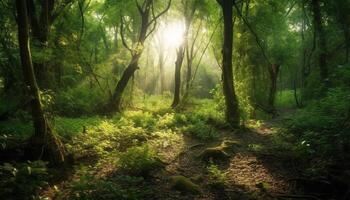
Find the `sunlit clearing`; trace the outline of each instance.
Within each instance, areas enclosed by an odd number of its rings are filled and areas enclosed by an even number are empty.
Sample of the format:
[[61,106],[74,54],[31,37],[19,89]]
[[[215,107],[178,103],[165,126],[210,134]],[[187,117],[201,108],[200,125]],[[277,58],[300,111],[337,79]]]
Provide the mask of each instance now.
[[164,43],[168,48],[171,48],[178,47],[183,41],[185,27],[183,22],[181,21],[175,21],[165,25],[165,26],[163,31],[162,31]]

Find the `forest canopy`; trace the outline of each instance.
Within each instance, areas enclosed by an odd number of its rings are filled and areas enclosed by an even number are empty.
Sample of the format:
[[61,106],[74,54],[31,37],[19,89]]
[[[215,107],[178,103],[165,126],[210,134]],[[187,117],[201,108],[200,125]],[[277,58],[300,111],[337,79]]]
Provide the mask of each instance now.
[[350,132],[350,0],[92,0],[0,0],[0,199],[243,199],[350,199]]

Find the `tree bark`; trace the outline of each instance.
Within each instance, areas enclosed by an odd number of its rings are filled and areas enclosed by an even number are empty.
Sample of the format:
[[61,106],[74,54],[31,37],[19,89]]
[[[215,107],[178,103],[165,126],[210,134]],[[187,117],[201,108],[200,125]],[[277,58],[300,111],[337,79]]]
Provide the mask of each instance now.
[[188,41],[188,36],[190,25],[191,27],[192,20],[196,10],[196,1],[191,2],[187,1],[188,2],[183,2],[185,23],[185,28],[183,36],[183,41],[181,45],[179,47],[177,51],[177,58],[175,64],[175,80],[174,97],[172,105],[172,109],[178,106],[180,102],[181,84],[181,70],[185,54],[186,45]]
[[45,116],[42,106],[40,98],[40,94],[34,73],[30,50],[29,45],[29,33],[27,11],[27,7],[26,0],[16,0],[16,4],[18,17],[18,35],[20,50],[20,55],[25,83],[26,90],[29,94],[31,99],[30,98],[31,105],[33,122],[35,130],[35,134],[31,137],[26,153],[30,159],[43,159],[51,161],[52,164],[62,164],[65,159],[65,152],[62,143],[56,137],[53,133],[49,124]]
[[326,40],[323,27],[321,11],[320,4],[320,0],[312,0],[311,4],[312,4],[313,15],[314,27],[317,36],[318,54],[318,63],[320,71],[320,77],[322,82],[327,82],[328,76],[327,57]]
[[175,80],[174,95],[173,102],[171,106],[173,108],[177,107],[179,105],[180,101],[180,97],[181,79],[181,70],[184,57],[184,45],[182,44],[177,51],[177,58],[175,64]]
[[272,113],[273,115],[276,111],[275,106],[275,101],[277,89],[277,80],[279,72],[280,67],[281,66],[277,64],[273,64],[268,68],[269,70],[270,86],[268,102],[269,109],[270,109]]
[[165,78],[164,65],[165,61],[164,54],[164,49],[162,44],[160,43],[163,41],[160,41],[159,44],[160,45],[159,58],[158,62],[160,73],[160,94],[164,94],[162,93],[164,92],[166,87],[165,84]]
[[138,68],[138,65],[139,59],[141,55],[134,55],[131,62],[128,66],[123,73],[121,78],[118,82],[113,94],[112,99],[109,105],[109,108],[106,108],[113,112],[114,111],[120,112],[121,111],[121,107],[122,99],[124,91],[127,86],[130,79]]
[[226,119],[229,124],[233,127],[238,127],[240,123],[240,118],[239,114],[238,103],[235,92],[233,74],[232,60],[233,56],[232,57],[233,49],[233,10],[234,0],[216,0],[220,5],[222,9],[224,22],[224,35],[223,48],[222,53],[223,51],[222,68],[222,76],[223,92],[225,97],[226,111]]

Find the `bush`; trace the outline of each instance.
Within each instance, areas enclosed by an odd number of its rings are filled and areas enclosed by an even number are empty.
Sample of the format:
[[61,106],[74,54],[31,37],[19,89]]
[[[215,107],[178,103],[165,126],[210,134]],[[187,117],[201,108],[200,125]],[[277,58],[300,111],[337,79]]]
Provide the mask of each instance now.
[[122,153],[119,157],[119,168],[123,171],[129,174],[137,176],[146,176],[150,173],[149,172],[159,167],[160,167],[160,161],[158,157],[157,156],[156,152],[147,145],[142,145],[144,146],[133,147],[129,148],[125,153]]
[[307,160],[318,158],[325,158],[322,160],[330,160],[339,158],[341,156],[347,155],[346,150],[350,145],[350,137],[348,133],[349,124],[349,120],[350,110],[350,91],[345,88],[334,88],[328,90],[327,95],[323,98],[317,101],[313,101],[308,104],[306,108],[297,112],[290,120],[287,124],[287,130],[294,135],[296,144],[294,147],[294,151],[300,159]]
[[88,128],[86,133],[80,134],[74,137],[71,142],[67,144],[67,148],[78,156],[104,156],[108,154],[113,151],[124,151],[131,146],[135,145],[139,145],[147,140],[148,134],[145,129],[138,127],[134,127],[133,122],[122,117],[119,121],[109,120],[103,120],[96,126]]
[[133,122],[136,127],[140,127],[148,129],[153,129],[155,125],[157,122],[155,118],[152,114],[148,112],[138,111],[129,111],[124,113],[125,117]]
[[210,125],[206,124],[206,122],[202,121],[196,121],[194,123],[184,127],[183,130],[184,132],[189,134],[193,136],[198,139],[208,141],[214,139],[218,136],[218,134],[215,129],[215,128]]

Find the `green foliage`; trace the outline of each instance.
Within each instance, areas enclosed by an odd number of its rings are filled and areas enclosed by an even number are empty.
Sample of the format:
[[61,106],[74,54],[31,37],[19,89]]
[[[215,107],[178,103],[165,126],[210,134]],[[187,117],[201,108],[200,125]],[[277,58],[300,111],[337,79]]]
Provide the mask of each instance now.
[[157,121],[155,117],[149,112],[138,111],[134,111],[128,112],[129,111],[125,112],[124,111],[124,116],[128,119],[132,121],[134,123],[135,127],[139,127],[147,129],[151,129],[156,125]]
[[211,92],[212,95],[215,103],[215,108],[220,111],[224,111],[225,109],[225,101],[222,90],[222,86],[218,84]]
[[124,118],[120,118],[115,121],[111,120],[101,120],[99,124],[95,126],[87,127],[86,133],[80,134],[73,137],[71,142],[67,144],[67,148],[79,156],[91,156],[96,155],[101,156],[105,156],[112,152],[117,151],[123,151],[131,146],[141,144],[146,141],[148,134],[145,130],[139,127],[134,127],[133,122]]
[[[288,131],[293,134],[295,140],[291,140],[297,144],[292,149],[298,158],[306,161],[311,158],[327,158],[328,161],[338,158],[345,155],[346,148],[350,145],[350,138],[347,132],[347,120],[349,119],[350,99],[350,91],[344,88],[333,88],[328,91],[325,97],[317,101],[310,102],[307,107],[302,110],[298,111],[288,123]],[[317,164],[321,166],[312,166],[322,168],[324,163]]]
[[149,172],[155,169],[160,166],[160,161],[156,153],[152,148],[147,145],[141,145],[143,146],[133,147],[129,148],[128,150],[120,155],[118,165],[121,170],[126,172],[126,173],[138,176],[144,176],[148,175]]
[[23,121],[18,119],[14,119],[9,121],[3,122],[0,121],[0,132],[3,134],[11,134],[16,136],[20,136],[24,138],[28,137],[34,130],[32,123]]
[[72,191],[68,199],[75,200],[97,200],[95,199],[103,200],[113,200],[117,199],[124,200],[135,200],[144,199],[150,196],[150,190],[147,185],[143,185],[144,180],[140,177],[122,176],[118,176],[112,177],[106,180],[102,179],[96,179],[90,175],[83,175],[79,180],[72,183]]
[[106,104],[107,100],[107,95],[103,92],[98,87],[94,87],[90,88],[87,84],[83,84],[79,86],[67,89],[57,94],[54,99],[55,102],[54,107],[55,112],[63,116],[73,116],[90,115],[96,113],[97,109],[98,109],[98,105],[102,105]]
[[291,125],[292,125],[291,129],[295,131],[321,131],[327,129],[333,129],[339,126],[339,124],[346,118],[348,110],[350,106],[350,92],[344,88],[334,88],[328,90],[327,96],[319,100],[311,101],[305,109],[299,111],[296,116],[292,120]]
[[210,164],[207,168],[209,175],[209,183],[213,188],[217,187],[221,188],[225,186],[225,183],[226,185],[228,181],[227,174],[221,170],[220,170],[218,166],[212,163],[210,163]]
[[0,196],[5,199],[22,199],[24,200],[35,199],[38,194],[39,190],[48,185],[47,181],[49,176],[48,172],[46,167],[47,163],[42,161],[36,161],[32,162],[28,161],[27,163],[21,163],[15,164],[5,163],[0,166]]
[[208,141],[215,139],[218,135],[218,134],[215,128],[210,125],[209,125],[204,121],[199,120],[194,122],[184,127],[183,130],[184,132],[193,136],[198,139]]
[[[276,107],[281,108],[293,108],[297,107],[294,105],[296,104],[294,94],[294,90],[282,90],[276,94]],[[301,96],[300,95],[300,91],[298,89],[297,93],[297,97]]]
[[83,132],[83,131],[92,127],[98,126],[104,119],[96,116],[94,117],[85,117],[77,118],[59,117],[55,117],[53,123],[52,123],[54,126],[55,132],[59,133],[59,135],[66,137],[71,137],[79,134]]

